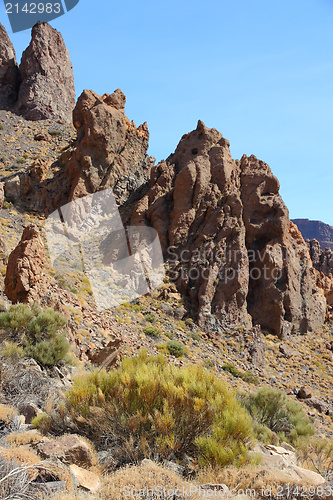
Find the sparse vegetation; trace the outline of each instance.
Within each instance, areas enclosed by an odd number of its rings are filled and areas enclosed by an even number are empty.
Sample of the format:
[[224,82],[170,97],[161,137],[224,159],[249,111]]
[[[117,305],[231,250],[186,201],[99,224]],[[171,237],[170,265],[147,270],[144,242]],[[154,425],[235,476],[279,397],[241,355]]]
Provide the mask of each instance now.
[[61,130],[50,130],[48,131],[49,135],[51,135],[53,137],[61,137],[62,135],[63,134]]
[[145,319],[151,323],[155,323],[156,322],[156,318],[154,314],[149,313],[145,315]]
[[251,418],[221,380],[205,369],[194,365],[178,368],[168,363],[163,355],[148,358],[147,353],[142,349],[137,357],[125,358],[118,369],[107,373],[103,371],[88,373],[75,379],[73,387],[67,393],[68,409],[67,416],[72,416],[73,421],[77,423],[79,433],[84,432],[102,447],[112,451],[112,456],[120,463],[137,463],[139,459],[158,456],[165,459],[181,458],[186,454],[198,459],[200,464],[215,463],[222,465],[233,464],[241,465],[247,458],[247,447],[252,437],[252,425]]
[[227,372],[233,375],[234,377],[239,378],[248,383],[251,383],[255,385],[258,385],[259,381],[257,377],[250,371],[247,371],[243,372],[239,370],[231,363],[226,363],[222,365],[222,369]]
[[166,346],[170,354],[178,358],[183,356],[184,354],[184,348],[181,343],[173,340],[167,342]]
[[159,329],[155,327],[151,326],[146,326],[148,327],[144,328],[144,333],[147,335],[152,336],[158,338],[161,336],[161,333]]
[[[11,305],[10,310],[0,314],[0,327],[4,328],[10,335],[12,340],[19,344],[15,354],[21,353],[20,346],[26,356],[32,357],[37,361],[46,366],[52,366],[65,361],[69,349],[69,345],[64,335],[63,331],[67,321],[65,317],[51,308],[42,310],[39,306],[33,305],[31,308],[25,304]],[[7,342],[4,346],[5,353],[9,354],[14,351],[13,346]]]
[[273,432],[277,434],[279,438],[295,445],[301,440],[307,439],[314,434],[315,430],[311,424],[309,419],[305,414],[300,404],[290,399],[281,391],[269,387],[265,387],[252,394],[245,394],[241,395],[241,400],[244,406],[253,418],[258,439],[264,442],[270,442]]

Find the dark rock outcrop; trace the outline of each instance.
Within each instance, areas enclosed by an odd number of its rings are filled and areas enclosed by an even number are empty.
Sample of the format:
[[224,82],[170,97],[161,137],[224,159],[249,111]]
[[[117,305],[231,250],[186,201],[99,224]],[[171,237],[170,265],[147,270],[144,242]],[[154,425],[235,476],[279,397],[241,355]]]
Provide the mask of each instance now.
[[35,301],[40,295],[39,289],[42,285],[43,279],[44,253],[44,246],[37,227],[32,224],[25,228],[20,242],[9,256],[5,280],[5,294],[13,303],[22,302],[26,303]]
[[200,121],[196,130],[184,136],[173,155],[152,169],[150,191],[136,204],[131,221],[133,225],[144,224],[152,225],[159,234],[165,256],[170,265],[170,275],[183,295],[188,297],[190,305],[197,314],[200,325],[208,330],[239,324],[247,328],[254,324],[281,337],[290,333],[313,331],[324,322],[326,303],[324,296],[315,286],[315,276],[305,242],[294,224],[290,222],[287,210],[279,194],[279,184],[268,166],[253,156],[249,157],[244,156],[240,162],[231,158],[228,141],[215,129],[209,129]]
[[316,239],[324,251],[327,246],[333,250],[333,227],[320,221],[316,221],[307,219],[293,219],[292,221],[295,223],[301,232],[304,240],[310,239],[308,240]]
[[328,246],[323,251],[319,242],[315,239],[310,240],[306,240],[312,262],[314,268],[321,272],[325,274],[333,274],[333,252]]
[[20,65],[21,83],[18,96],[17,111],[23,115],[26,119],[33,120],[53,119],[71,123],[73,110],[75,105],[75,95],[73,70],[68,51],[60,33],[48,24],[39,22],[32,28],[32,37],[29,47],[24,51]]
[[16,102],[20,83],[20,75],[16,59],[15,51],[13,46],[3,25],[0,22],[0,109],[11,109]]

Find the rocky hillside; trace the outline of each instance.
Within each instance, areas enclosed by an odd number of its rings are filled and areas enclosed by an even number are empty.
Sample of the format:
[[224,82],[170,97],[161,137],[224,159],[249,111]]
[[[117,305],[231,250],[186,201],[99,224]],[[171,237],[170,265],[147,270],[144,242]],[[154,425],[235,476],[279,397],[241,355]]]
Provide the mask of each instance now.
[[315,239],[319,241],[320,245],[324,251],[327,246],[333,250],[333,227],[320,221],[315,221],[307,219],[294,219],[293,221],[297,226],[301,232],[304,239],[307,240]]
[[[209,490],[223,491],[228,499],[253,487],[258,498],[268,498],[262,489],[272,487],[271,497],[287,499],[301,497],[331,500],[333,474],[332,421],[333,338],[332,321],[333,291],[332,256],[314,240],[305,243],[279,193],[279,183],[267,164],[253,156],[232,159],[227,138],[199,121],[195,130],[182,137],[174,153],[158,164],[147,154],[149,135],[147,123],[137,126],[125,115],[125,97],[121,90],[101,96],[86,89],[75,103],[70,59],[60,34],[46,24],[37,24],[32,31],[32,40],[18,67],[13,47],[2,26],[0,32],[0,171],[0,298],[0,494],[5,498],[50,498],[68,500],[79,498],[121,500],[130,478],[136,487],[193,487],[192,499]],[[91,194],[113,191],[125,229],[135,227],[138,235],[148,226],[158,233],[164,258],[166,278],[153,292],[101,312],[97,306],[85,266],[77,266],[70,250],[54,262],[50,260],[45,229],[47,217],[66,204],[83,199],[72,219],[91,229],[106,215],[101,201],[90,207]],[[114,231],[98,245],[103,265],[118,249]],[[18,465],[18,481],[12,481],[10,471]]]

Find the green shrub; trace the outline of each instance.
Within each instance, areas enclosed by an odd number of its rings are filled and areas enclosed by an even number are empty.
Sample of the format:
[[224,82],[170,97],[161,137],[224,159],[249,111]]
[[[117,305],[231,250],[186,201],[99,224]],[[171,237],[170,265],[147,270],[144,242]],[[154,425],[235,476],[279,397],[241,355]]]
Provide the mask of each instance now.
[[24,350],[22,346],[18,346],[16,343],[9,341],[5,341],[1,346],[0,350],[0,354],[5,358],[18,359],[23,358],[25,354]]
[[231,363],[226,363],[222,365],[222,370],[223,370],[233,375],[234,377],[239,378],[248,383],[253,383],[251,384],[258,385],[259,383],[259,379],[250,371],[243,372],[239,370]]
[[165,332],[166,337],[170,339],[170,340],[174,339],[174,335],[175,337],[174,333],[169,331],[170,332]]
[[8,201],[6,199],[3,203],[3,208],[5,209],[9,209],[13,207],[13,205],[12,201]]
[[151,323],[155,323],[156,322],[156,318],[154,314],[149,313],[145,315],[145,319]]
[[184,354],[184,349],[181,343],[180,343],[176,341],[172,340],[167,342],[167,348],[170,354],[178,358],[178,357],[182,357]]
[[48,433],[51,427],[51,422],[52,424],[51,418],[45,413],[41,413],[31,420],[31,424],[42,433],[44,434]]
[[290,399],[281,391],[269,387],[265,387],[252,394],[245,394],[241,395],[241,400],[243,405],[253,418],[258,439],[264,441],[270,440],[273,431],[280,437],[280,439],[285,440],[291,444],[295,444],[299,439],[307,439],[314,434],[315,430],[311,424],[309,419],[305,414],[300,404]]
[[251,418],[238,402],[232,392],[228,390],[224,382],[204,368],[193,365],[180,368],[168,363],[166,358],[161,355],[148,358],[146,351],[141,350],[137,357],[125,358],[119,368],[110,372],[96,371],[76,378],[71,389],[67,393],[68,410],[66,414],[78,423],[78,433],[84,433],[99,444],[99,448],[113,449],[113,457],[123,464],[157,456],[161,459],[181,459],[186,454],[198,460],[201,465],[214,464],[225,466],[230,464],[241,465],[247,461],[247,449],[253,434]]
[[159,329],[155,327],[151,326],[149,326],[144,329],[144,333],[151,336],[158,338],[161,336],[161,333]]
[[58,137],[62,136],[63,132],[62,134],[62,131],[58,130],[50,130],[48,131],[49,135],[51,135],[53,137]]
[[32,357],[41,363],[48,366],[52,366],[66,359],[67,354],[69,349],[69,345],[63,332],[65,326],[67,322],[66,318],[61,314],[51,308],[42,310],[38,305],[33,305],[31,308],[25,304],[11,305],[9,310],[0,314],[0,326],[9,332],[12,338],[17,344],[22,346],[25,355]]

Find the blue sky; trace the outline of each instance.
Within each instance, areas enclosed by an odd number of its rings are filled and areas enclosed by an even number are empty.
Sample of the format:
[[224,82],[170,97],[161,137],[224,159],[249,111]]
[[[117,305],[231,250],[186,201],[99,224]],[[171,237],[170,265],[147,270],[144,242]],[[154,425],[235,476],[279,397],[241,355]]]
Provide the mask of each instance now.
[[[126,113],[137,125],[147,120],[150,132],[150,153],[160,161],[174,151],[182,135],[196,128],[197,120],[202,119],[207,126],[217,128],[231,143],[231,151],[234,158],[254,154],[269,164],[281,183],[281,194],[290,211],[291,218],[308,218],[333,224],[333,0],[213,0],[204,2],[195,0],[142,1],[80,0],[79,4],[70,12],[50,23],[61,32],[72,57],[77,97],[85,87],[102,94],[120,87],[127,96]],[[30,39],[30,30],[13,34],[1,3],[0,19],[10,35],[19,60]]]

